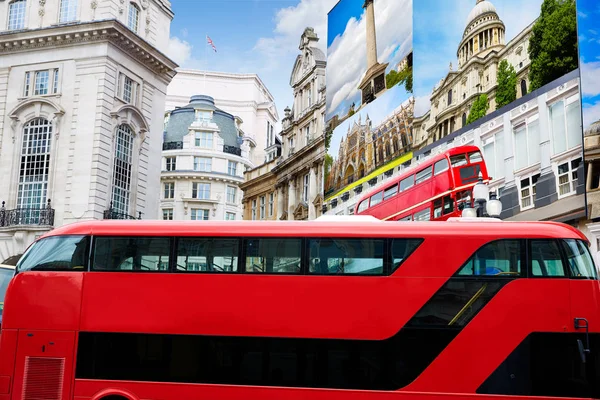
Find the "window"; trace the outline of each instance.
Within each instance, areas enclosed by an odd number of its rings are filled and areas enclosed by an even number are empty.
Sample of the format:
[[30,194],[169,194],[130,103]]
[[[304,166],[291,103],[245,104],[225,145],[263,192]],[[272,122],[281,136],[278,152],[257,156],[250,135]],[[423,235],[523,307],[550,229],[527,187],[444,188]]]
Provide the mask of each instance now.
[[582,240],[563,240],[563,245],[566,255],[568,268],[570,269],[571,277],[576,278],[587,278],[598,279],[598,272],[595,266],[587,245]]
[[482,162],[483,160],[481,153],[479,151],[476,151],[468,153],[469,162],[470,164]]
[[163,209],[163,220],[173,220],[173,209]]
[[228,174],[234,176],[238,175],[237,174],[237,162],[232,161],[228,161]]
[[448,93],[448,100],[447,98],[448,105],[449,107],[452,103],[452,90],[449,90]]
[[236,272],[238,269],[238,256],[240,244],[238,239],[228,238],[209,238],[199,237],[197,238],[182,238],[178,240],[177,248],[176,271],[183,272]]
[[301,262],[301,239],[275,238],[249,239],[245,240],[245,253],[246,257],[245,268],[245,272],[256,273],[299,273]]
[[523,123],[514,127],[515,168],[516,171],[536,164],[540,162],[540,142],[539,119],[537,115]]
[[203,122],[210,123],[212,118],[211,115],[212,114],[210,111],[200,110],[196,110],[195,115],[195,122],[201,123]]
[[52,124],[48,120],[41,118],[36,118],[26,124],[23,130],[23,142],[21,149],[18,192],[17,199],[17,208],[30,209],[31,213],[24,213],[21,217],[20,222],[24,224],[35,224],[39,223],[41,216],[41,209],[46,206],[49,175],[52,136]]
[[413,219],[414,217],[414,221],[430,221],[431,215],[431,210],[428,208],[414,214]]
[[78,0],[61,0],[60,7],[60,12],[59,23],[66,23],[75,21],[77,18],[77,6]]
[[214,148],[213,147],[213,134],[210,132],[196,132],[195,139],[195,146],[210,149]]
[[209,220],[209,210],[203,209],[191,209],[191,220],[197,221],[202,220]]
[[230,203],[235,203],[236,201],[236,187],[231,186],[227,186],[227,202]]
[[49,70],[45,70],[43,71],[37,71],[34,75],[35,79],[34,88],[34,95],[36,96],[43,95],[47,95],[49,92]]
[[251,209],[252,214],[251,218],[252,220],[256,220],[257,212],[257,201],[258,200],[254,199],[252,201],[252,211]]
[[127,103],[131,103],[132,102],[133,94],[134,88],[133,90],[134,83],[129,77],[125,76],[124,80],[123,93],[123,98]]
[[312,104],[312,88],[310,84],[307,87],[308,102],[308,106],[309,108]]
[[265,219],[265,196],[261,196],[260,199],[260,218],[261,220]]
[[581,112],[579,99],[579,95],[574,95],[565,100],[561,100],[550,106],[550,121],[553,143],[554,155],[559,154],[569,150],[577,146],[581,145],[582,139],[581,116]]
[[225,220],[230,221],[236,220],[236,214],[231,212],[226,212],[225,219]]
[[467,158],[465,154],[458,154],[460,155],[455,155],[450,157],[450,161],[452,166],[455,167],[467,165]]
[[449,165],[447,160],[445,159],[439,161],[434,164],[434,175],[436,175],[436,176],[448,170],[449,169]]
[[15,30],[25,29],[26,1],[27,0],[16,0],[9,3],[8,31]]
[[370,202],[370,206],[372,207],[380,203],[383,199],[383,192],[380,192],[372,196],[371,197]]
[[359,204],[358,208],[357,213],[360,213],[368,209],[369,207],[369,199],[365,200],[360,203]]
[[445,196],[444,198],[441,198],[434,201],[433,218],[436,219],[449,214],[454,211],[454,203],[453,199],[449,196]]
[[117,96],[123,101],[130,104],[137,105],[138,101],[138,94],[140,85],[134,80],[125,74],[123,73],[119,73],[119,78],[117,90]]
[[542,276],[546,277],[551,276],[557,276],[564,277],[566,274],[557,240],[531,240],[530,245],[531,270],[532,276]]
[[143,272],[156,271],[168,271],[171,242],[170,238],[150,237],[108,237],[96,236],[94,243],[92,270],[115,271],[139,271]]
[[459,271],[457,276],[522,276],[522,260],[524,256],[524,247],[521,240],[510,240],[500,240],[489,243],[479,249]]
[[495,179],[504,177],[504,136],[502,130],[490,138],[483,141],[483,151],[488,174],[493,179]]
[[430,166],[420,171],[416,174],[416,184],[417,184],[421,183],[430,178],[431,178],[432,174],[432,166]]
[[309,272],[312,274],[348,274],[371,275],[383,275],[384,257],[384,239],[345,239],[323,238],[321,239],[309,239]]
[[132,174],[133,140],[133,136],[130,126],[122,124],[118,128],[115,143],[115,151],[113,169],[113,189],[112,194],[113,210],[119,213],[125,214],[129,214],[129,206]]
[[309,188],[309,174],[305,174],[303,178],[303,193],[302,198],[304,202],[308,202]]
[[57,94],[58,93],[59,85],[59,71],[58,69],[54,69],[53,78],[53,88],[52,92],[53,94]]
[[578,176],[577,172],[578,168],[581,164],[582,158],[579,158],[569,161],[563,163],[558,166],[558,190],[559,196],[566,196],[575,193],[578,183]]
[[423,241],[422,239],[391,239],[392,266],[391,271],[392,273],[397,270],[402,263],[412,254]]
[[406,178],[400,182],[400,192],[402,192],[410,188],[414,185],[415,177],[414,175],[410,176],[411,177]]
[[310,125],[305,128],[305,141],[306,145],[308,145],[310,141]]
[[80,236],[54,236],[37,241],[30,247],[19,261],[16,267],[17,272],[30,271],[30,270],[39,271],[50,270],[61,271],[79,270],[84,272],[87,268],[87,261],[89,252],[88,245],[89,242],[88,237]]
[[535,199],[536,191],[536,184],[541,174],[537,174],[532,176],[521,179],[520,184],[521,210],[527,209],[533,207]]
[[273,192],[269,194],[269,216],[272,217],[274,213],[274,192]]
[[194,157],[194,171],[211,172],[212,170],[212,158],[202,157]]
[[210,198],[211,184],[209,183],[198,183],[194,182],[192,185],[192,198],[204,200],[209,200]]
[[168,183],[164,183],[164,199],[172,199],[174,198],[174,194],[175,184],[174,182],[166,182]]
[[383,199],[386,200],[394,196],[398,193],[398,186],[397,184],[393,186],[388,188],[384,191],[384,195]]
[[136,33],[138,32],[139,18],[140,9],[133,3],[130,3],[129,6],[127,25],[129,29]]
[[176,157],[166,157],[166,170],[169,171],[175,171],[176,169]]

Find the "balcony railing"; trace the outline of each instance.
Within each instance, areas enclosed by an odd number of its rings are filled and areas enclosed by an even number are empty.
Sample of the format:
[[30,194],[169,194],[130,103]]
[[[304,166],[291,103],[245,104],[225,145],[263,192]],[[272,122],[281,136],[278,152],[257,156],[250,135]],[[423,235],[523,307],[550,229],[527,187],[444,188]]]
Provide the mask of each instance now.
[[176,150],[183,149],[183,142],[181,141],[173,141],[171,142],[164,142],[163,145],[163,151],[168,150]]
[[236,155],[240,157],[242,153],[241,149],[234,146],[224,145],[223,148],[223,152]]
[[109,208],[109,209],[105,210],[103,214],[103,218],[106,220],[141,220],[142,218],[142,212],[139,212],[139,217],[137,218],[133,216],[113,210],[113,204],[111,201]]
[[46,207],[40,207],[18,208],[10,210],[6,210],[4,200],[0,209],[0,227],[8,227],[15,226],[32,225],[52,227],[54,224],[55,210],[51,206],[51,201],[49,198]]

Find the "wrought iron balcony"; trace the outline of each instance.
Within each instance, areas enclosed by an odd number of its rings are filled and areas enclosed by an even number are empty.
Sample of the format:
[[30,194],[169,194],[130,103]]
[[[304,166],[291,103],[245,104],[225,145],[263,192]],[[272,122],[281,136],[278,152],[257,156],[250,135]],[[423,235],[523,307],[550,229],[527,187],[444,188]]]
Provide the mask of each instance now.
[[183,142],[181,141],[173,141],[171,142],[164,142],[163,145],[163,151],[168,150],[176,150],[183,149]]
[[234,146],[224,145],[223,148],[223,152],[236,155],[240,157],[242,153],[241,149]]
[[5,227],[30,225],[52,227],[54,224],[55,210],[51,206],[51,201],[49,198],[46,207],[38,207],[18,208],[10,210],[6,210],[5,205],[5,201],[3,201],[0,210],[0,227]]
[[105,210],[103,214],[103,218],[106,220],[141,220],[142,218],[142,212],[139,212],[139,217],[137,218],[133,216],[113,210],[113,203],[111,200],[110,204],[109,209]]

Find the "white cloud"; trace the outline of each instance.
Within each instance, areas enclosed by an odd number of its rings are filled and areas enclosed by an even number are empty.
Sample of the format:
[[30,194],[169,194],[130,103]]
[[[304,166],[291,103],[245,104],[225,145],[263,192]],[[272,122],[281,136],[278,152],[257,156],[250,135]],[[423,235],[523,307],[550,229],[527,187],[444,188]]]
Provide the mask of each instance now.
[[174,61],[181,66],[187,63],[191,58],[192,50],[193,46],[188,43],[187,41],[183,41],[177,37],[171,37],[169,40],[169,46],[167,51],[167,55]]
[[585,131],[593,122],[600,121],[600,101],[599,101],[592,105],[588,105],[584,106],[583,111],[583,127]]
[[431,106],[430,100],[431,94],[430,92],[429,94],[422,96],[415,97],[414,116],[416,117],[420,117],[424,115],[430,110]]
[[[344,33],[336,37],[327,51],[328,56],[327,77],[327,116],[346,112],[352,103],[360,104],[360,93],[357,88],[367,69],[366,58],[366,24],[364,11],[359,20],[351,18],[347,23]],[[389,62],[388,70],[395,67],[399,61],[406,56],[412,48],[412,0],[375,0],[374,4],[376,27],[378,62],[383,63]]]
[[588,96],[592,97],[600,95],[600,79],[597,78],[600,76],[600,61],[584,63],[581,66],[581,74],[582,84],[581,82],[583,96]]

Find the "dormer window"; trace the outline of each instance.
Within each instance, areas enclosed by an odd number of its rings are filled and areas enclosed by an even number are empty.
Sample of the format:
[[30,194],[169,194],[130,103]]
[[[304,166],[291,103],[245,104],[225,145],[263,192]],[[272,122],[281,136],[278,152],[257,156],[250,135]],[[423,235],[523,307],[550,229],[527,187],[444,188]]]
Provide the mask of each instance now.
[[196,118],[195,116],[196,122],[211,122],[211,112],[209,111],[200,110],[196,110]]

